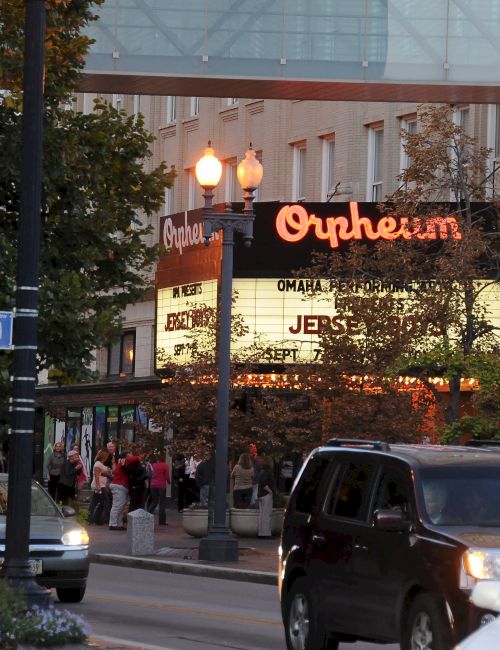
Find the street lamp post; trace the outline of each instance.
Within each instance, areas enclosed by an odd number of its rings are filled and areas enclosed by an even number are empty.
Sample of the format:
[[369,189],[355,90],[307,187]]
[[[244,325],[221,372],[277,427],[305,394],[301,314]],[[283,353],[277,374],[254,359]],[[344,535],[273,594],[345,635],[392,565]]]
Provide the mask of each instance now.
[[51,591],[38,587],[29,564],[30,513],[35,405],[39,265],[41,201],[42,155],[44,38],[45,34],[45,0],[25,0],[25,36],[23,96],[21,176],[16,299],[16,316],[14,322],[14,365],[12,399],[12,430],[9,442],[9,467],[5,559],[0,575],[25,594],[27,605],[49,606]]
[[196,177],[204,192],[205,203],[203,208],[205,245],[209,245],[213,233],[222,230],[223,235],[222,252],[220,306],[217,365],[218,369],[215,462],[215,495],[214,522],[210,525],[207,537],[201,539],[199,549],[199,559],[213,561],[234,561],[238,559],[238,540],[231,536],[226,525],[226,503],[228,459],[230,370],[231,314],[234,235],[237,231],[242,234],[246,246],[250,246],[253,236],[253,208],[254,192],[261,182],[263,174],[262,164],[256,159],[254,150],[250,147],[237,169],[238,180],[243,190],[245,203],[243,213],[234,213],[229,203],[223,213],[213,213],[213,191],[220,181],[222,167],[209,143],[203,157],[196,164]]

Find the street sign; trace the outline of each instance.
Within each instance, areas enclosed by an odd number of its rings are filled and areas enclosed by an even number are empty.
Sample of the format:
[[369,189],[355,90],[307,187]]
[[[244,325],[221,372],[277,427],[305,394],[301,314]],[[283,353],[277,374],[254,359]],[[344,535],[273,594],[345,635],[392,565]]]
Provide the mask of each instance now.
[[11,349],[12,347],[13,316],[13,311],[0,311],[0,349]]

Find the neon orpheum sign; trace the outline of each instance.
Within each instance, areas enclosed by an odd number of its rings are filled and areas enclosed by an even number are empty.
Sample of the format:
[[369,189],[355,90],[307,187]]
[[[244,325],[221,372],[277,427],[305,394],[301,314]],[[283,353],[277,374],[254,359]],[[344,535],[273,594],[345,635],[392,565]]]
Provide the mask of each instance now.
[[381,217],[376,223],[367,217],[359,216],[358,202],[349,202],[349,216],[330,216],[323,219],[313,214],[309,214],[303,205],[287,205],[281,208],[276,218],[276,229],[278,234],[283,240],[293,243],[302,240],[310,231],[314,231],[316,238],[329,241],[331,248],[338,248],[343,241],[367,239],[373,241],[379,240],[414,239],[422,240],[453,239],[460,240],[462,236],[456,218],[451,216],[442,217],[438,216],[424,219],[417,217],[411,219],[407,217],[397,218],[389,215]]

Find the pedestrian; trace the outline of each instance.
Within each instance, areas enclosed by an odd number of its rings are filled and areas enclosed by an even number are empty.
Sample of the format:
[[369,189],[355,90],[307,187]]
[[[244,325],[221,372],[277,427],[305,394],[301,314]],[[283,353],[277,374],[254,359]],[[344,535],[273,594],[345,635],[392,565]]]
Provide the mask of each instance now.
[[174,480],[177,486],[177,502],[178,512],[182,512],[184,508],[185,502],[184,470],[185,466],[185,459],[181,456],[176,456],[174,463],[174,471],[173,469]]
[[208,507],[209,493],[210,484],[213,472],[213,466],[211,456],[211,452],[209,448],[206,448],[202,456],[202,459],[196,469],[195,481],[199,492],[199,498],[200,504],[204,507]]
[[61,442],[56,442],[54,445],[53,450],[50,456],[47,464],[48,480],[48,491],[51,497],[56,501],[57,489],[59,482],[61,469],[65,461],[63,446]]
[[82,458],[80,454],[80,449],[79,444],[75,443],[72,447],[73,450],[77,452],[79,460],[77,461],[81,464],[82,468],[81,472],[77,475],[76,484],[76,498],[79,503],[80,493],[83,489],[88,480],[88,478],[85,469],[85,465]]
[[274,475],[274,464],[272,458],[266,456],[262,462],[262,471],[259,478],[258,489],[258,501],[259,505],[258,522],[258,536],[262,538],[267,538],[271,537],[271,519],[273,504],[273,498],[276,491],[276,487]]
[[158,504],[159,509],[159,525],[166,525],[166,489],[170,482],[170,466],[164,461],[163,454],[158,453],[154,458],[152,465],[152,475],[150,483],[151,499],[148,510],[153,515]]
[[247,452],[240,455],[238,462],[234,467],[231,474],[233,485],[233,504],[235,508],[248,508],[251,504],[252,493],[253,471],[251,457]]
[[83,466],[79,461],[79,454],[75,450],[71,450],[68,455],[63,464],[60,471],[60,476],[57,490],[58,500],[62,502],[63,506],[69,503],[74,503],[76,496],[76,487],[77,475],[82,471]]
[[184,483],[184,507],[188,507],[199,500],[199,496],[195,478],[196,474],[196,469],[199,462],[193,454],[190,457],[185,459],[183,483]]
[[125,466],[129,477],[129,491],[130,503],[129,512],[145,507],[147,496],[148,496],[149,484],[152,474],[152,467],[148,460],[144,459],[142,454],[135,454],[127,457],[128,461]]
[[111,470],[115,470],[114,469],[116,465],[116,443],[113,441],[109,441],[106,446],[106,449],[110,455],[105,463]]
[[[123,524],[123,520],[125,509],[128,505],[129,493],[129,477],[126,468],[126,464],[129,458],[136,458],[127,455],[126,453],[120,453],[118,458],[110,485],[110,489],[112,496],[112,504],[110,512],[109,525],[109,530],[125,530]],[[139,456],[136,462],[140,462]],[[129,460],[129,465],[133,462]]]
[[91,487],[93,491],[90,502],[88,514],[88,523],[91,524],[95,523],[100,524],[106,523],[109,519],[109,467],[105,464],[109,456],[107,449],[100,449],[96,455],[93,467]]
[[248,447],[248,453],[250,454],[252,465],[253,471],[252,488],[251,505],[256,505],[257,501],[258,484],[261,471],[262,471],[262,463],[260,458],[258,455],[256,444],[252,443]]

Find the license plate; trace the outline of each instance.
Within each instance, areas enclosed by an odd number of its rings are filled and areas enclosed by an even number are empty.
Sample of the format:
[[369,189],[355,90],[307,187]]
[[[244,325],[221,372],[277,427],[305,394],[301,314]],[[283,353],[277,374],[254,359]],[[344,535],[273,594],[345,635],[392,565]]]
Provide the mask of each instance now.
[[42,573],[43,568],[42,564],[42,560],[38,560],[30,559],[29,562],[30,567],[33,574],[34,575],[41,575]]
[[[38,560],[30,559],[29,564],[31,571],[33,575],[41,575],[43,571],[43,567],[42,560]],[[0,568],[1,568],[4,562],[4,558],[0,558]]]

